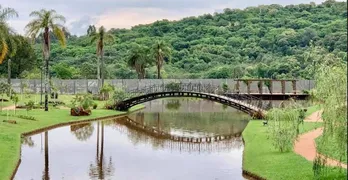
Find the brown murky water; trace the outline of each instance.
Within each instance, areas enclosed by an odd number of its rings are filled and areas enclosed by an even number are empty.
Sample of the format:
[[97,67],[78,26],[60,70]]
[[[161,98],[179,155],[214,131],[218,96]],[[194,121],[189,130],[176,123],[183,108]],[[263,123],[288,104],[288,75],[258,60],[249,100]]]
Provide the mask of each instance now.
[[204,100],[194,99],[162,99],[147,103],[144,110],[131,114],[127,117],[104,121],[74,125],[55,129],[25,138],[22,148],[22,161],[15,177],[16,180],[32,180],[47,179],[82,180],[92,179],[151,180],[190,180],[194,179],[207,180],[243,179],[242,174],[242,158],[243,144],[240,136],[247,124],[249,116],[234,109],[220,104]]

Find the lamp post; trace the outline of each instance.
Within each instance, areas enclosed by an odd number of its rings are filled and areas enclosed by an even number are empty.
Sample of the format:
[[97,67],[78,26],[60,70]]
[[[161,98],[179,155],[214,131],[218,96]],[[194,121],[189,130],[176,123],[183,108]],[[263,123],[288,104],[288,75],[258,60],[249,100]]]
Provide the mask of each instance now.
[[41,86],[40,84],[41,91],[40,89],[40,108],[42,104],[42,90],[43,92],[42,83],[43,77],[42,76],[43,72],[42,71],[43,67],[41,65],[40,68],[40,72],[41,70],[40,75],[40,80],[41,78],[40,82]]

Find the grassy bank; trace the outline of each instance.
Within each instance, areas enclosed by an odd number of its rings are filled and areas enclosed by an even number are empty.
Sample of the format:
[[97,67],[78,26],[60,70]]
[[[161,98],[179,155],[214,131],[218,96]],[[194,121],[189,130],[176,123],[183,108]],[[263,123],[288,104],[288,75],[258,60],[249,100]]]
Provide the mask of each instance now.
[[[313,163],[300,156],[296,154],[292,151],[291,152],[281,153],[272,147],[272,141],[268,139],[267,132],[267,127],[262,125],[262,122],[257,120],[251,120],[242,134],[245,142],[245,147],[243,157],[243,169],[259,176],[266,179],[271,180],[278,180],[280,179],[285,180],[302,179],[300,180],[309,179],[314,179],[314,175],[312,169]],[[342,172],[338,172],[338,169],[330,168],[330,173],[329,171],[328,176],[323,179],[346,179],[346,170]],[[321,123],[304,123],[301,129],[301,133],[307,132],[311,130],[321,126]]]
[[[84,120],[113,115],[117,115],[126,114],[126,112],[115,111],[109,110],[94,110],[90,116],[86,116],[76,117],[70,116],[70,110],[54,109],[51,108],[49,112],[46,112],[42,110],[34,110],[30,111],[28,115],[35,117],[37,121],[27,120],[15,117],[10,117],[9,119],[17,121],[17,124],[10,124],[1,121],[8,119],[6,116],[0,116],[0,179],[3,180],[9,179],[20,157],[19,156],[21,140],[20,137],[21,133],[32,131],[36,129],[47,127],[60,123],[67,122],[73,122],[79,120]],[[143,105],[137,105],[130,109],[130,112],[144,107]],[[17,114],[26,114],[26,110],[17,110]]]

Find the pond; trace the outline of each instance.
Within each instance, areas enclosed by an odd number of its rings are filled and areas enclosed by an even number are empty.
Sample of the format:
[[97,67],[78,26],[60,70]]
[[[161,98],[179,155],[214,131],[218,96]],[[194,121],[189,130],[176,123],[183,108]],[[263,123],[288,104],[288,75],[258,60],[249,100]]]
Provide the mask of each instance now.
[[21,163],[15,176],[15,180],[62,179],[76,180],[93,179],[125,179],[130,180],[134,179],[151,180],[178,179],[182,180],[189,179],[211,180],[216,179],[220,180],[231,179],[244,179],[242,175],[242,160],[243,146],[241,134],[247,125],[250,118],[248,115],[237,110],[214,102],[200,99],[185,99],[167,98],[145,103],[146,109],[135,112],[125,117],[96,122],[79,124],[58,128],[27,137],[23,141]]

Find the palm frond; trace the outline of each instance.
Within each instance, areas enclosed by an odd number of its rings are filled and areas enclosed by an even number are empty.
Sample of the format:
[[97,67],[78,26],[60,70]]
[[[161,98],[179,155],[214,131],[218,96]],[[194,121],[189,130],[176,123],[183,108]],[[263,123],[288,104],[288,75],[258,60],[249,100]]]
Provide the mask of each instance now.
[[46,14],[46,10],[42,9],[38,11],[33,11],[28,15],[31,17],[38,17],[39,19],[43,19],[44,17],[45,12]]
[[2,43],[0,58],[0,63],[1,65],[6,56],[8,52],[8,46],[5,40],[6,39],[2,39],[1,45]]
[[66,45],[66,40],[64,32],[59,27],[55,26],[53,28],[53,32],[56,37],[59,41],[61,45],[61,46],[65,47]]
[[54,14],[53,16],[52,14],[51,20],[56,21],[56,20],[60,21],[64,23],[66,22],[66,18],[63,16],[59,14]]
[[1,6],[0,9],[0,20],[2,19],[6,20],[6,19],[14,17],[18,17],[18,15],[17,11],[12,8],[7,8],[1,9]]

